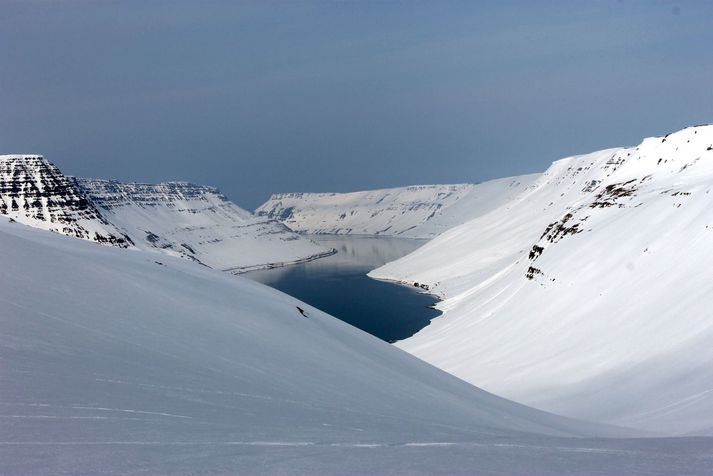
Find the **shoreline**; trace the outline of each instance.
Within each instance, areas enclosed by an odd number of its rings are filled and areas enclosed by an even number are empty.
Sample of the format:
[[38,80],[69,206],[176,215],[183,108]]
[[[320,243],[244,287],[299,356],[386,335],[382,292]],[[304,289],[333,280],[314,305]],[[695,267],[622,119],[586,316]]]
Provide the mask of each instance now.
[[[401,279],[383,277],[373,276],[370,271],[366,276],[374,280],[399,285],[417,290],[422,294],[427,294],[433,297],[437,300],[437,303],[443,302],[446,298],[446,297],[431,290],[429,285],[425,283],[419,283],[412,281]],[[437,310],[437,304],[432,307]],[[428,286],[425,289],[422,285]]]
[[435,237],[421,237],[405,236],[397,234],[380,234],[358,233],[337,233],[317,232],[299,231],[291,230],[303,236],[312,237],[330,237],[346,237],[369,238],[373,238],[377,239],[382,238],[393,238],[427,242],[431,240]]
[[294,260],[283,262],[276,262],[240,267],[222,269],[221,271],[236,275],[238,275],[253,271],[279,268],[287,266],[309,262],[337,254],[336,248],[331,248],[330,250]]

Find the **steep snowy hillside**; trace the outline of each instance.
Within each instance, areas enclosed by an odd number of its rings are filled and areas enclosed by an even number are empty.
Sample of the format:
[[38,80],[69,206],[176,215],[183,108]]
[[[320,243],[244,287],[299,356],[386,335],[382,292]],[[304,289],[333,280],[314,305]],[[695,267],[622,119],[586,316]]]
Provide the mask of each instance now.
[[280,220],[294,231],[317,234],[353,234],[386,235],[429,239],[456,225],[463,223],[507,201],[520,192],[536,179],[537,175],[527,175],[485,182],[480,184],[430,185],[346,193],[295,193],[275,194],[264,204],[256,210],[256,214]]
[[172,182],[156,184],[124,183],[106,180],[75,178],[75,183],[110,222],[125,230],[139,248],[154,249],[195,260],[217,269],[237,271],[274,266],[313,259],[332,252],[291,231],[279,222],[254,216],[232,203],[215,188],[180,182]]
[[619,474],[703,474],[710,466],[711,440],[581,440],[543,435],[622,435],[618,430],[571,420],[533,410],[486,393],[332,317],[265,286],[168,256],[158,262],[152,252],[125,253],[0,220],[0,401],[0,471],[4,474],[347,474],[402,473]]
[[713,126],[697,126],[662,137],[645,139],[638,147],[613,149],[557,161],[522,195],[493,211],[447,232],[410,255],[372,272],[373,277],[423,283],[445,299],[439,306],[446,314],[399,346],[433,364],[490,391],[524,403],[578,417],[678,434],[713,434],[713,234]]
[[39,155],[1,155],[0,160],[0,214],[8,216],[16,221],[40,228],[71,236],[106,244],[122,247],[130,246],[130,240],[105,220],[94,206],[88,202],[75,185],[52,164]]

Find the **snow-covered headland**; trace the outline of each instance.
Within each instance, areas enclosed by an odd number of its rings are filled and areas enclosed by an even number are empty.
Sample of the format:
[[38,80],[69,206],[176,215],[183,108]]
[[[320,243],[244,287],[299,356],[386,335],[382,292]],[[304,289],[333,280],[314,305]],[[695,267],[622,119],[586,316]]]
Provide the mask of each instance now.
[[73,180],[78,187],[111,223],[115,224],[131,236],[136,246],[142,249],[157,250],[198,261],[213,268],[235,272],[279,266],[318,258],[334,252],[290,230],[282,224],[268,218],[255,216],[231,202],[216,188],[181,182],[170,182],[157,184],[125,183],[108,180],[78,178]]
[[312,234],[345,234],[394,236],[425,239],[430,239],[450,228],[465,222],[508,201],[522,191],[537,178],[536,174],[495,180],[476,184],[437,185],[423,185],[346,193],[285,193],[275,194],[256,210],[256,214],[281,221],[294,231]]
[[411,254],[370,273],[377,278],[424,284],[444,299],[438,306],[445,314],[398,346],[431,363],[485,389],[520,402],[582,418],[678,434],[713,434],[713,275],[713,125],[690,127],[667,136],[645,139],[639,146],[611,149],[559,160],[519,196],[464,224],[451,229]]

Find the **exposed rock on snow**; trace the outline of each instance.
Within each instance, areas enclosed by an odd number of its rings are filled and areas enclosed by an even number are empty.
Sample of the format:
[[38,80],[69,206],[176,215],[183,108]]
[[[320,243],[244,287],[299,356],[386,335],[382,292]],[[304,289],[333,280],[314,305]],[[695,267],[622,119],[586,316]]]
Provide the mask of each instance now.
[[713,162],[713,126],[696,126],[665,136],[646,139],[637,147],[612,149],[556,161],[535,183],[517,197],[471,221],[450,230],[405,257],[370,273],[376,278],[429,284],[431,291],[447,299],[438,306],[445,314],[399,346],[435,365],[488,390],[521,402],[583,418],[679,434],[713,434],[713,318]]
[[279,220],[295,231],[316,234],[359,234],[400,236],[414,238],[431,238],[454,226],[465,222],[505,202],[520,192],[536,179],[537,175],[526,175],[474,184],[440,185],[427,185],[346,193],[289,193],[275,194],[256,210],[256,214]]
[[52,164],[39,155],[1,155],[0,160],[0,214],[8,216],[18,222],[78,238],[121,247],[129,247],[132,241],[103,218],[99,212],[82,194],[73,183]]

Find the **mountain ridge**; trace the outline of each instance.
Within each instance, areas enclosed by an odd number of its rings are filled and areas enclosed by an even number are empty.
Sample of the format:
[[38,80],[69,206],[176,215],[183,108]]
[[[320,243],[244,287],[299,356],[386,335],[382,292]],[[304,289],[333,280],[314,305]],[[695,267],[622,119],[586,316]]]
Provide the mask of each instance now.
[[291,231],[279,222],[255,216],[231,202],[217,188],[183,182],[165,182],[158,184],[132,183],[126,184],[113,180],[75,178],[64,175],[57,167],[40,155],[13,154],[0,156],[0,215],[5,215],[20,223],[81,239],[122,248],[139,248],[178,256],[226,271],[237,272],[315,259],[333,252]]
[[445,300],[437,306],[445,313],[421,332],[397,345],[444,369],[496,393],[539,408],[557,408],[570,416],[681,434],[710,434],[713,400],[705,396],[713,384],[713,375],[704,370],[713,364],[713,322],[708,319],[711,259],[713,252],[713,219],[710,204],[713,199],[713,127],[707,124],[644,140],[638,146],[605,150],[558,160],[524,193],[500,207],[448,231],[407,256],[369,273],[375,278],[424,283]]
[[135,182],[125,183],[111,180],[74,178],[74,182],[111,222],[126,230],[138,247],[150,250],[154,249],[193,260],[221,270],[237,272],[315,259],[332,252],[293,232],[279,222],[255,216],[233,203],[215,187],[197,185],[187,182],[166,182],[151,184]]

